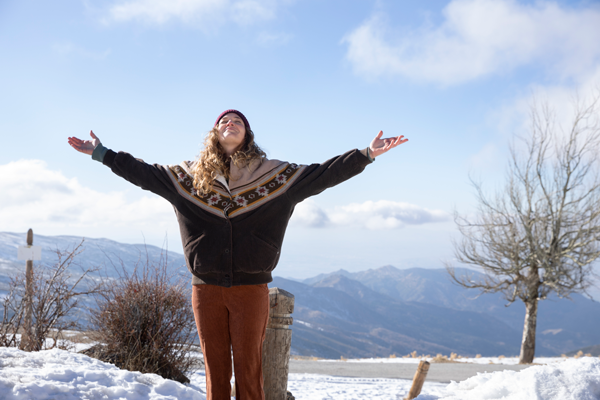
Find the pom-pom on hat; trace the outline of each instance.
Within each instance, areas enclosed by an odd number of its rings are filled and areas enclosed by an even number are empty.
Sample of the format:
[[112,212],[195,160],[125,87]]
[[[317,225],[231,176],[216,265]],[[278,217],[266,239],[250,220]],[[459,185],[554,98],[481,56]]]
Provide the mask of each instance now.
[[243,121],[247,130],[251,130],[250,127],[249,123],[245,116],[239,111],[234,109],[230,109],[221,113],[218,117],[214,125],[214,126],[218,126],[219,122],[223,116],[229,113],[234,113],[238,115]]

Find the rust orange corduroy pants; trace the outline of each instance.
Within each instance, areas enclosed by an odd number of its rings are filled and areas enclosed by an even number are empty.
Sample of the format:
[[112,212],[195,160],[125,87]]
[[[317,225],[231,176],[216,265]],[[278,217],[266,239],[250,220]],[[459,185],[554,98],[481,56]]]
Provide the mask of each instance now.
[[231,354],[233,350],[233,359],[237,400],[264,400],[262,365],[262,351],[269,311],[269,296],[267,284],[238,286],[228,288],[211,285],[193,285],[192,304],[205,364],[207,400],[230,400],[232,370]]

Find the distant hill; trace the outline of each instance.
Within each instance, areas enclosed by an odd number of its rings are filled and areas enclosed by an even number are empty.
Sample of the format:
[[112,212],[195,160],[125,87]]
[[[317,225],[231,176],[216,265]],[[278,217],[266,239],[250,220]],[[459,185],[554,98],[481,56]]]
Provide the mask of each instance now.
[[596,357],[600,357],[600,344],[598,345],[590,346],[575,350],[566,353],[567,356],[573,356],[577,354],[581,351],[585,356],[585,354],[589,354],[592,356]]
[[388,356],[392,354],[403,355],[416,350],[420,354],[448,354],[455,352],[465,355],[483,354],[487,355],[512,354],[518,346],[520,339],[515,331],[502,322],[484,314],[449,309],[423,303],[401,301],[378,293],[357,282],[342,276],[331,276],[311,286],[276,277],[270,286],[282,288],[294,294],[296,299],[292,340],[292,351],[302,355],[315,355],[328,358]]
[[[42,247],[42,261],[34,261],[34,265],[51,265],[57,261],[56,250],[71,250],[83,240],[82,253],[76,257],[75,263],[77,267],[86,269],[95,266],[103,266],[101,276],[117,277],[122,264],[131,271],[135,265],[150,260],[158,260],[162,258],[168,263],[174,274],[183,274],[187,273],[184,256],[178,253],[162,249],[155,246],[142,244],[126,244],[107,239],[84,238],[73,236],[52,236],[34,235],[34,245]],[[25,233],[18,233],[0,232],[0,277],[25,269],[25,262],[17,259],[17,247],[25,245]]]
[[[379,268],[353,273],[343,270],[307,279],[302,282],[315,286],[327,285],[327,282],[340,276],[357,281],[375,292],[386,295],[397,300],[422,303],[445,307],[453,310],[470,311],[490,316],[503,322],[517,332],[520,342],[524,316],[524,306],[519,300],[509,307],[505,307],[506,301],[498,294],[488,294],[477,297],[477,292],[465,289],[452,283],[445,269],[424,269],[416,268],[401,270],[390,265]],[[539,303],[537,338],[537,355],[559,355],[576,348],[597,344],[600,340],[600,304],[576,293],[571,300],[552,298]],[[479,274],[470,270],[459,270],[463,273]],[[511,354],[517,354],[519,350],[518,346]]]
[[[34,234],[34,245],[42,247],[42,261],[34,261],[34,269],[55,264],[57,260],[57,251],[73,250],[84,239],[81,253],[75,259],[70,270],[73,276],[71,280],[73,282],[80,276],[83,271],[91,267],[100,267],[100,270],[90,275],[93,279],[118,279],[123,272],[132,273],[136,265],[142,266],[147,260],[152,263],[167,262],[169,271],[169,276],[173,279],[192,279],[187,269],[183,255],[177,253],[164,250],[154,246],[141,244],[125,244],[107,239],[84,238],[72,236],[46,236]],[[18,233],[0,232],[0,299],[6,295],[10,278],[25,270],[25,261],[17,260],[17,248],[26,244],[26,233]],[[95,300],[90,296],[83,299],[82,303],[75,316],[76,319],[85,320],[87,313],[86,308],[95,307]]]
[[[398,269],[392,266],[352,273],[342,270],[300,281],[276,277],[269,286],[285,289],[296,296],[292,341],[292,353],[329,358],[401,355],[416,351],[420,354],[457,353],[464,355],[518,355],[524,317],[524,306],[519,301],[507,308],[501,295],[485,295],[478,297],[476,292],[464,289],[452,283],[444,269]],[[553,299],[540,302],[537,335],[537,355],[557,355],[590,347],[600,344],[600,304],[575,294],[572,301]],[[137,263],[156,262],[167,255],[170,277],[191,279],[183,255],[144,244],[129,245],[106,239],[85,239],[83,252],[78,256],[74,276],[81,267],[102,266],[102,270],[94,275],[94,279],[119,279],[121,264],[129,274]],[[17,260],[17,247],[25,243],[25,233],[0,233],[0,298],[5,294],[10,276],[24,269],[24,262]],[[71,249],[81,241],[80,237],[35,235],[34,244],[42,246],[42,260],[33,266],[47,265],[56,262],[56,249]],[[94,307],[92,298],[84,302],[84,307]],[[76,318],[85,318],[86,311],[81,309]]]

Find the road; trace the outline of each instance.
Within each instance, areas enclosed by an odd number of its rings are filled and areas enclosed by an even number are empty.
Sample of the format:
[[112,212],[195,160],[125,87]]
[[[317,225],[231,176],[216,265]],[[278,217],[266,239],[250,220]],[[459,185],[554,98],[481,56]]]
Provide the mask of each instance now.
[[[291,359],[289,373],[305,373],[351,377],[408,379],[412,381],[418,364],[400,363],[373,363],[312,361]],[[461,363],[432,363],[427,376],[427,381],[446,383],[453,381],[461,381],[480,373],[507,370],[519,371],[530,366],[528,365],[473,364]]]

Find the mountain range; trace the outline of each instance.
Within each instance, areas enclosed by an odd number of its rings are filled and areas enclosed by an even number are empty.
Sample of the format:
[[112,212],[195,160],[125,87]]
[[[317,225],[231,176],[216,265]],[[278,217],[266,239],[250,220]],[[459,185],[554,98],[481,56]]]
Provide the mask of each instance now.
[[[507,307],[507,302],[498,294],[481,295],[453,284],[445,269],[398,269],[392,266],[353,273],[343,270],[321,275],[298,282],[277,277],[272,284],[296,295],[296,306],[292,349],[303,355],[318,353],[327,358],[402,355],[416,350],[419,354],[449,354],[453,352],[463,355],[518,355],[519,351],[525,312],[523,303],[516,302]],[[570,299],[551,298],[539,303],[536,354],[549,356],[562,354],[579,348],[600,344],[600,304],[575,293]],[[476,277],[479,273],[469,270],[458,270]]]
[[[452,283],[445,269],[399,269],[392,266],[357,272],[341,270],[299,281],[276,276],[269,286],[282,288],[295,295],[295,305],[292,341],[292,354],[327,358],[386,357],[394,354],[403,355],[416,351],[420,354],[455,353],[467,356],[479,354],[485,356],[518,355],[524,319],[524,305],[518,301],[507,307],[506,301],[498,294],[480,295]],[[536,355],[557,355],[600,344],[600,304],[576,293],[571,300],[552,298],[539,303]],[[119,279],[123,272],[131,273],[136,266],[147,262],[168,264],[170,277],[190,278],[183,255],[148,245],[129,245],[106,239],[85,239],[83,251],[77,258],[77,268],[73,272],[74,278],[82,268],[97,266],[101,269],[93,274],[94,279]],[[6,293],[10,277],[24,269],[24,262],[17,260],[17,247],[25,243],[25,234],[0,232],[0,298]],[[42,246],[42,266],[56,262],[56,250],[71,249],[81,242],[81,238],[69,236],[39,236],[34,237],[34,244]],[[94,307],[90,298],[83,306]],[[479,274],[470,270],[459,270],[464,273]],[[78,317],[85,318],[86,313],[82,310]]]
[[[80,252],[74,259],[69,271],[71,278],[67,281],[72,284],[88,269],[96,269],[88,275],[91,280],[106,280],[119,279],[124,275],[131,274],[135,268],[139,268],[147,264],[155,265],[166,264],[171,279],[191,279],[188,272],[183,255],[153,246],[142,244],[125,244],[107,239],[98,239],[69,236],[46,236],[34,234],[33,245],[42,247],[42,260],[33,262],[34,268],[44,268],[55,264],[58,260],[58,252],[72,251],[83,241]],[[26,233],[20,233],[0,232],[0,301],[7,293],[11,277],[25,272],[25,261],[17,260],[17,247],[26,245]],[[80,300],[81,307],[77,309],[72,318],[80,321],[85,328],[88,313],[87,309],[96,305],[95,298],[89,296]],[[84,288],[89,281],[84,281],[80,288]]]

